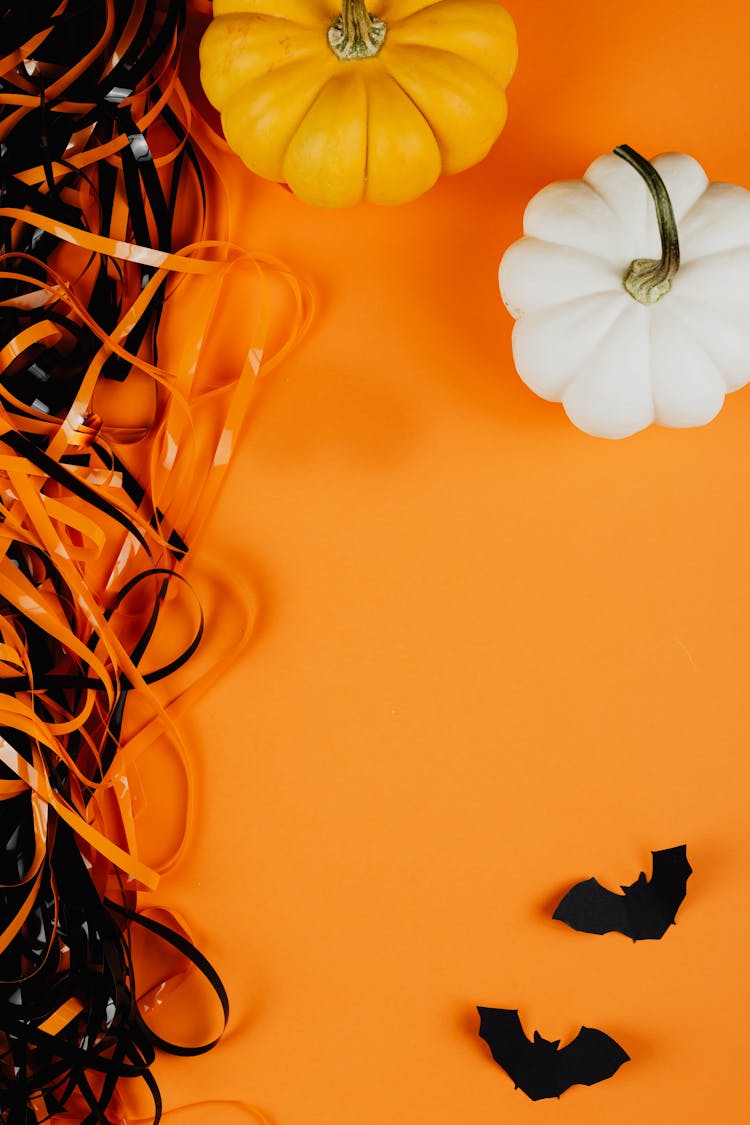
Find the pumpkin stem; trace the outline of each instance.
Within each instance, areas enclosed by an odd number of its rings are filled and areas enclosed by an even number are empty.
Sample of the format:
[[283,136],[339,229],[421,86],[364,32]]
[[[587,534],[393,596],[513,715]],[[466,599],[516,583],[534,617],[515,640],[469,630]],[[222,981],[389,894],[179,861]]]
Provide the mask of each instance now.
[[662,250],[661,259],[637,259],[632,262],[623,280],[625,289],[639,302],[646,305],[653,304],[668,292],[673,278],[679,269],[680,257],[678,233],[671,201],[663,180],[653,165],[628,145],[621,145],[614,148],[614,153],[623,159],[638,171],[647,184],[655,205]]
[[368,12],[364,0],[342,0],[342,12],[334,21],[328,31],[328,42],[332,50],[340,60],[347,61],[375,57],[379,52],[385,39],[387,27],[384,21]]

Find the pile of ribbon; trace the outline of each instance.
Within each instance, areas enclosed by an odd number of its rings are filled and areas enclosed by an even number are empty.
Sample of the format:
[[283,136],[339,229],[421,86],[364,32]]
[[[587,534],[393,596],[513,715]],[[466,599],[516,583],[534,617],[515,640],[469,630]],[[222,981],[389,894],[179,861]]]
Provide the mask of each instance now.
[[[225,1023],[229,1001],[218,975],[179,924],[139,908],[139,893],[152,891],[183,845],[155,866],[140,859],[133,783],[139,758],[165,739],[188,771],[174,716],[201,685],[189,669],[209,630],[184,568],[222,482],[259,374],[279,361],[306,326],[309,306],[296,279],[282,264],[227,241],[227,208],[210,131],[192,109],[178,76],[186,0],[27,0],[1,6],[0,113],[0,1113],[6,1125],[26,1125],[59,1118],[91,1124],[113,1120],[125,1078],[145,1082],[157,1122],[163,1109],[152,1067],[157,1049],[189,1056],[209,1049],[217,1040],[190,1045],[171,1042],[149,1025],[149,996],[136,978],[132,936],[137,932],[168,944],[211,984]],[[237,363],[216,363],[223,296],[228,284],[246,288],[255,311],[242,326]],[[293,308],[275,356],[265,356],[270,277],[286,284]]]

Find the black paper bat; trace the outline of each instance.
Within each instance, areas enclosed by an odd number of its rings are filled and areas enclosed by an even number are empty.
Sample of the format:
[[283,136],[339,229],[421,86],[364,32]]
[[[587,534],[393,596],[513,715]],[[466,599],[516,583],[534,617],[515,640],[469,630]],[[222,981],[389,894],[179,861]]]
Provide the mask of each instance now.
[[535,1030],[533,1042],[528,1039],[523,1029],[517,1010],[478,1007],[480,1018],[479,1034],[488,1044],[494,1059],[520,1089],[532,1100],[558,1097],[573,1085],[592,1085],[611,1077],[629,1057],[617,1042],[601,1030],[583,1026],[574,1040],[560,1050],[559,1041],[547,1041]]
[[552,916],[578,931],[600,934],[616,931],[636,940],[661,938],[674,921],[678,909],[685,897],[687,880],[692,872],[686,853],[686,845],[652,852],[652,879],[647,880],[645,873],[641,873],[635,883],[622,887],[623,894],[613,892],[601,886],[594,877],[574,885],[564,896]]

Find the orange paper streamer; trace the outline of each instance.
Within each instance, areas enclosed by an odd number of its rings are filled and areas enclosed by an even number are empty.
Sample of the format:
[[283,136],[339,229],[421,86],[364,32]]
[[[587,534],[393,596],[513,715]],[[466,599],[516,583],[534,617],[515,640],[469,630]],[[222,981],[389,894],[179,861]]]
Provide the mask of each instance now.
[[[174,754],[189,782],[189,762],[173,719],[233,655],[231,651],[205,652],[206,621],[184,572],[185,562],[217,498],[260,374],[279,362],[307,326],[311,307],[301,283],[284,264],[227,241],[225,194],[211,158],[212,135],[191,109],[177,76],[184,7],[181,3],[102,4],[99,26],[81,32],[88,5],[61,0],[22,43],[12,40],[29,23],[6,16],[9,51],[0,62],[0,138],[7,147],[10,173],[4,177],[0,219],[0,799],[17,834],[3,839],[11,873],[0,880],[0,971],[5,985],[0,1047],[9,1077],[0,1080],[0,1109],[44,1119],[74,1113],[87,1122],[103,1121],[122,1078],[141,1078],[151,1091],[158,1120],[162,1103],[150,1070],[155,1046],[184,1055],[209,1049],[216,1036],[196,1047],[180,1045],[149,1028],[145,1015],[179,987],[179,974],[140,992],[131,947],[132,927],[171,944],[212,986],[227,1020],[228,1002],[218,977],[174,918],[166,925],[138,912],[138,892],[157,889],[160,876],[179,856],[192,817],[190,804],[172,854],[154,862],[141,858],[136,803],[138,757],[157,742]],[[242,289],[250,312],[235,326],[231,359],[217,364],[229,289]],[[267,356],[269,325],[278,322],[280,289],[286,290],[284,343]],[[252,624],[249,607],[234,644],[245,644]]]

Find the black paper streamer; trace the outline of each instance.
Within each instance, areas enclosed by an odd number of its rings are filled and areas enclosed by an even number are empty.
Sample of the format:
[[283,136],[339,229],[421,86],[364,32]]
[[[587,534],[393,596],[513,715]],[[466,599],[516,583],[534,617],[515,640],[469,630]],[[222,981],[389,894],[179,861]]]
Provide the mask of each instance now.
[[[0,89],[10,104],[0,105],[0,198],[3,208],[25,209],[106,237],[121,237],[122,219],[116,206],[118,183],[126,199],[128,236],[139,245],[169,252],[180,242],[172,227],[175,197],[189,165],[205,200],[200,164],[169,99],[169,83],[175,83],[180,37],[186,19],[185,0],[139,0],[135,3],[71,0],[61,4],[17,4],[0,17],[3,52],[33,44],[33,54],[1,75]],[[101,342],[85,325],[54,312],[63,338],[50,348],[34,347],[15,368],[5,386],[29,406],[36,402],[52,413],[65,409]],[[154,274],[153,265],[136,263],[115,267],[102,257],[90,263],[88,312],[104,332],[111,332]],[[59,239],[38,227],[0,219],[0,246],[6,269],[16,263],[38,281],[42,262],[53,262]],[[125,351],[141,355],[144,344],[153,356],[164,293],[159,290],[119,343]],[[50,313],[33,309],[26,314],[0,307],[0,346]],[[123,380],[132,366],[119,355],[111,355],[104,365],[103,376]],[[174,159],[157,171],[149,137],[153,131],[162,150],[177,150]],[[143,116],[151,121],[147,132],[134,121],[132,106],[135,92],[145,95]],[[84,212],[76,201],[73,189],[89,182],[95,202]],[[26,288],[20,280],[13,286],[5,282],[0,299],[22,296]],[[29,255],[38,264],[21,266],[20,255]]]
[[[177,949],[211,985],[226,1024],[228,998],[216,971],[181,933],[138,913],[136,887],[80,835],[91,802],[115,761],[129,694],[179,671],[196,651],[204,628],[198,612],[194,637],[162,667],[141,673],[168,591],[186,584],[175,571],[188,547],[149,495],[149,489],[100,438],[101,419],[87,414],[71,429],[70,414],[88,378],[125,381],[138,363],[158,363],[158,336],[165,293],[153,262],[80,251],[72,258],[50,224],[169,253],[185,241],[174,223],[176,194],[188,184],[206,208],[202,168],[180,116],[177,71],[185,0],[30,0],[0,9],[3,69],[0,73],[0,284],[0,456],[18,483],[0,497],[0,515],[9,545],[3,559],[4,593],[0,599],[0,789],[0,1112],[5,1125],[29,1125],[67,1111],[87,1125],[103,1124],[122,1079],[146,1083],[158,1123],[163,1106],[151,1069],[157,1049],[187,1056],[208,1051],[217,1040],[193,1046],[169,1042],[149,1027],[140,1009],[129,935],[135,925]],[[109,588],[97,630],[81,609],[82,588],[73,583],[76,553],[87,547],[80,517],[117,542],[131,542],[144,560],[138,573]],[[124,643],[110,627],[119,610],[136,595],[141,606],[138,631]],[[117,500],[94,484],[97,476],[119,480]],[[124,322],[128,329],[104,355],[101,340]],[[55,535],[67,559],[63,566],[49,545]],[[58,443],[63,421],[67,441]]]
[[[155,1122],[161,1115],[161,1098],[150,1071],[155,1048],[183,1055],[195,1055],[211,1048],[216,1041],[193,1047],[173,1044],[152,1032],[139,1011],[135,976],[129,949],[128,925],[139,925],[176,947],[205,976],[217,995],[226,1023],[229,1002],[218,975],[204,957],[178,933],[138,914],[127,904],[132,895],[123,894],[120,903],[104,898],[95,878],[97,869],[68,825],[50,811],[45,855],[39,870],[39,888],[25,924],[0,957],[0,1024],[3,1044],[0,1110],[24,1120],[22,1113],[41,1103],[48,1114],[61,1113],[71,1100],[88,1110],[84,1125],[101,1121],[120,1079],[138,1078],[145,1082],[154,1100]],[[75,714],[83,694],[90,689],[103,693],[105,687],[76,669],[74,662],[29,621],[26,625],[38,708],[49,715]],[[4,803],[0,838],[3,890],[0,894],[0,926],[11,924],[34,867],[38,845],[29,795],[25,794]],[[67,754],[96,779],[103,777],[117,752],[119,729],[130,684],[122,680],[97,765],[91,760],[91,748],[78,731],[68,740]],[[146,652],[168,582],[183,580],[165,567],[144,572],[122,588],[108,612],[113,614],[138,586],[149,584],[157,589],[132,655],[136,665]],[[50,570],[48,558],[26,550],[17,552],[17,564],[41,584],[60,581]],[[88,793],[75,785],[69,771],[49,761],[56,792],[86,804]],[[167,666],[147,674],[152,683],[186,663],[197,646],[203,626],[201,621],[192,643]],[[6,728],[0,735],[31,763],[31,739]],[[57,1013],[72,1003],[72,1018],[58,1027]],[[29,690],[29,678],[13,684],[20,694]],[[13,777],[0,766],[2,778]],[[5,607],[6,620],[11,617],[11,607]],[[53,1020],[54,1034],[45,1026]]]

